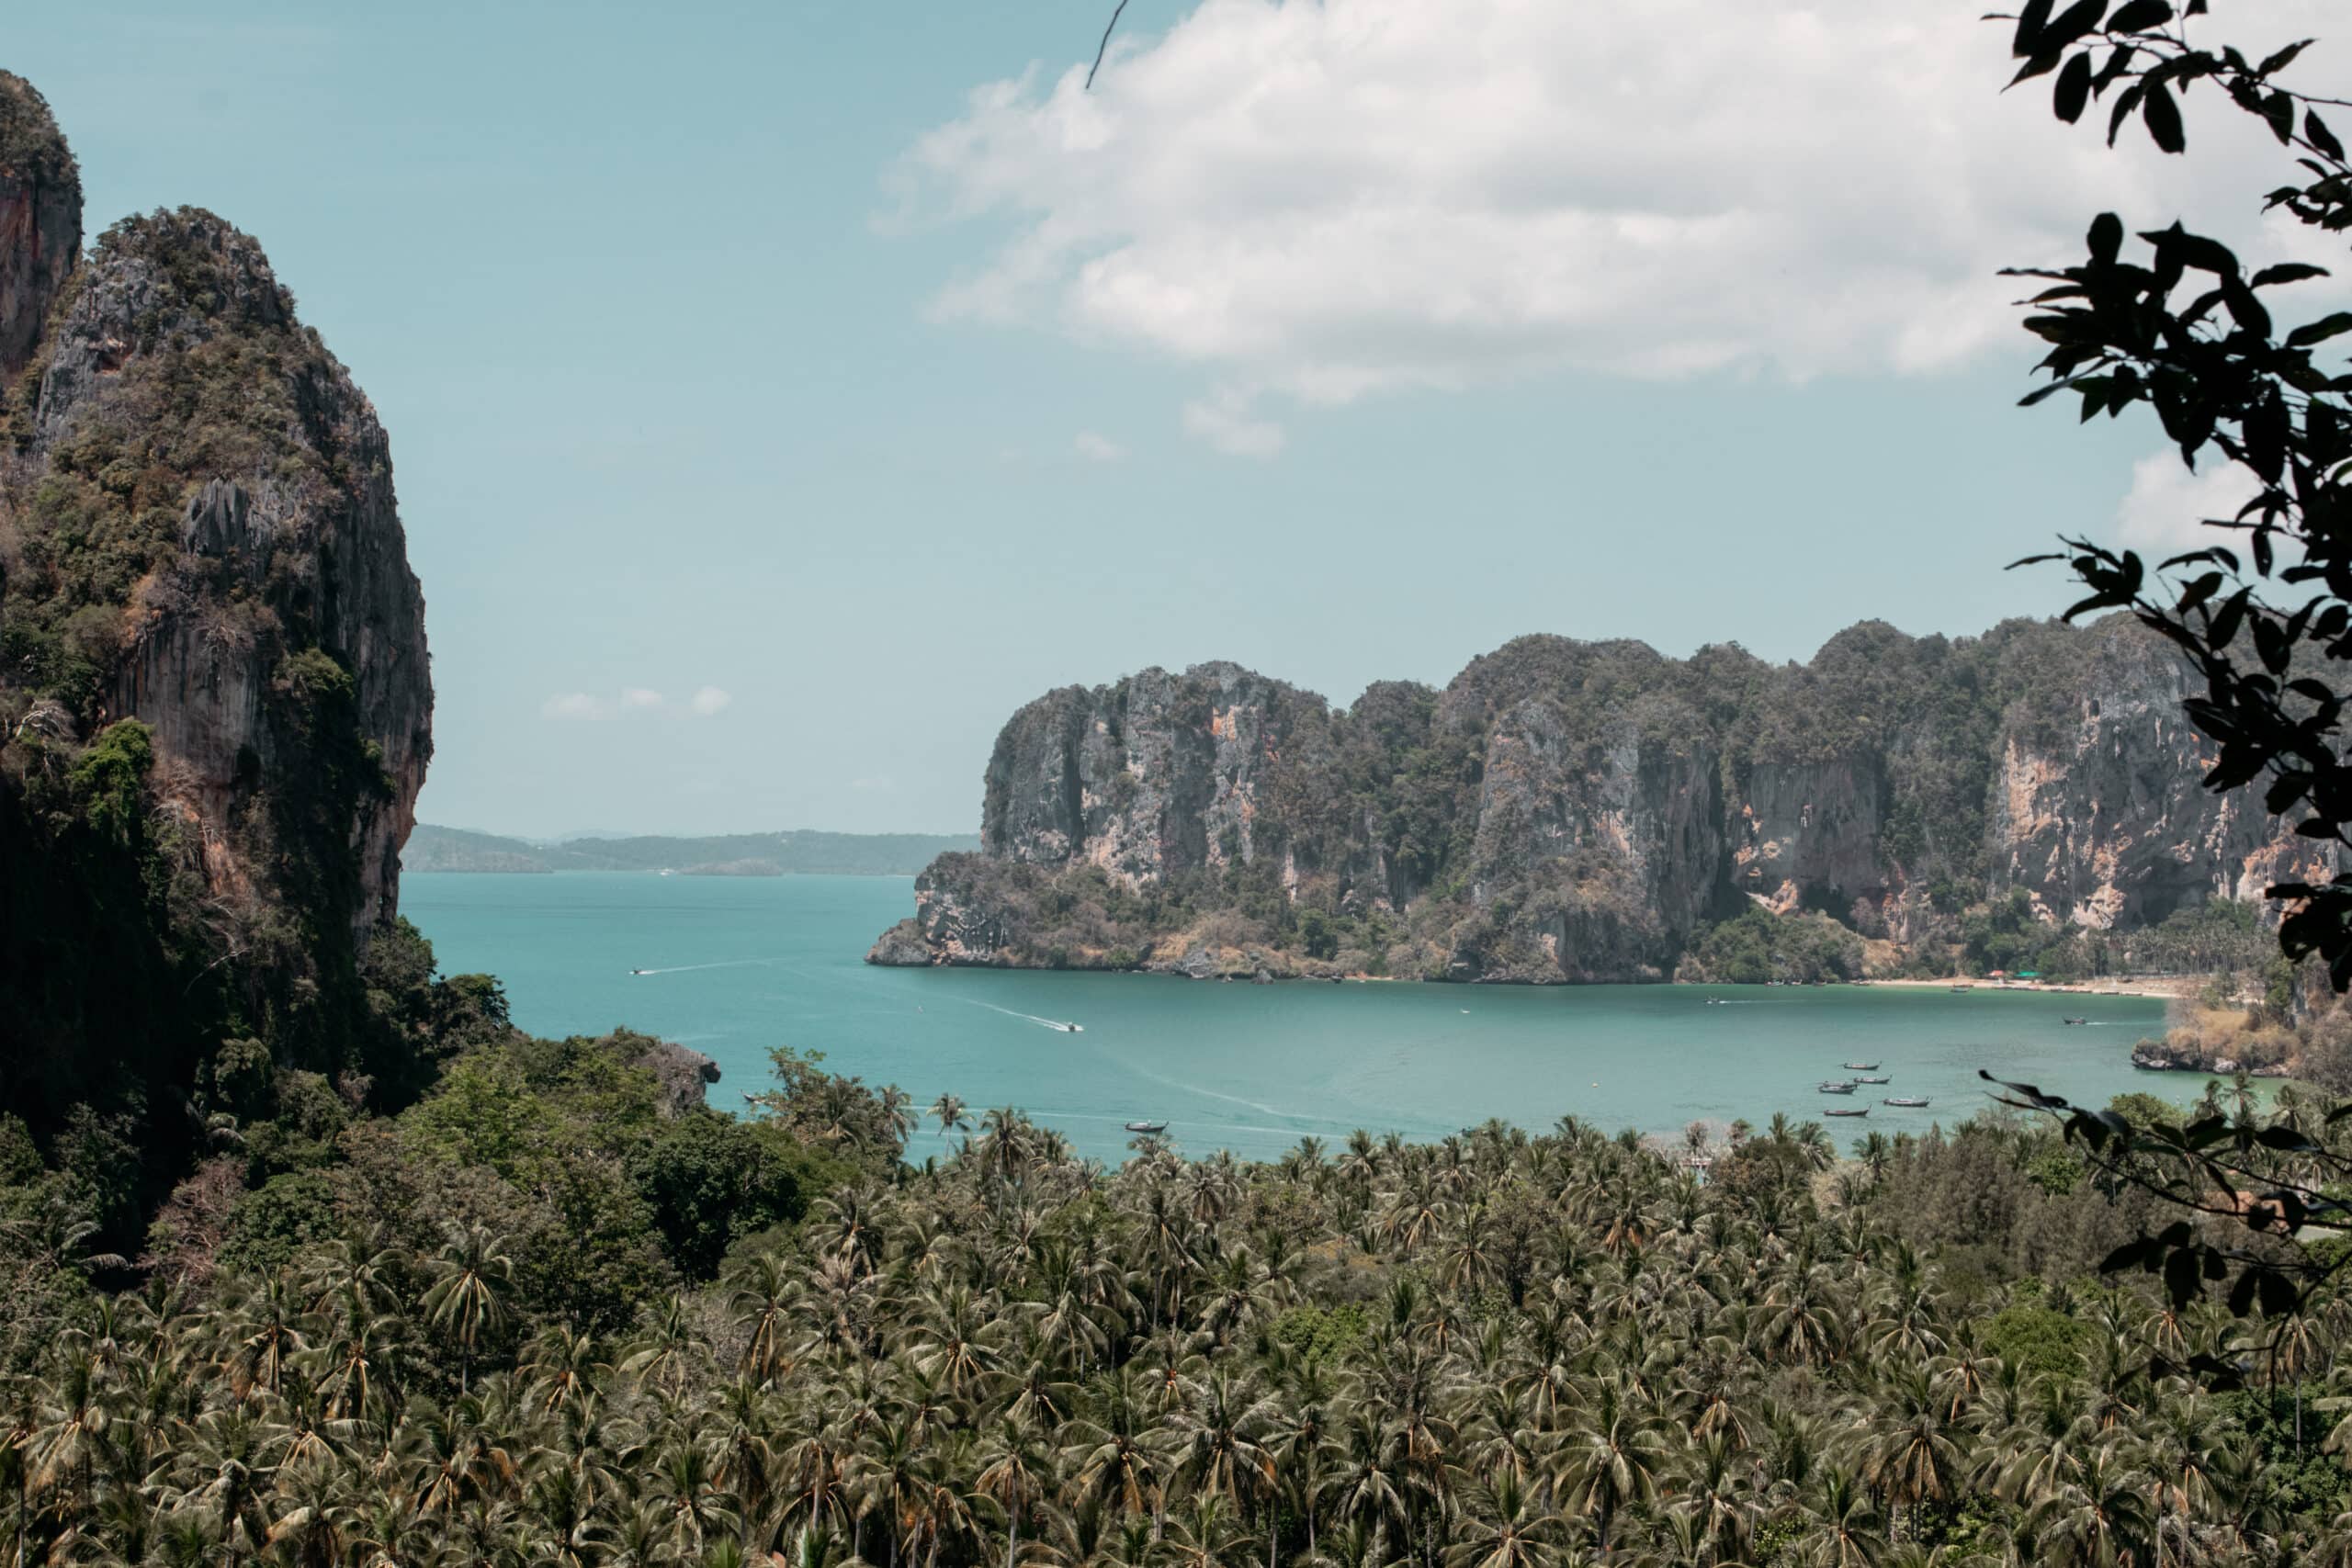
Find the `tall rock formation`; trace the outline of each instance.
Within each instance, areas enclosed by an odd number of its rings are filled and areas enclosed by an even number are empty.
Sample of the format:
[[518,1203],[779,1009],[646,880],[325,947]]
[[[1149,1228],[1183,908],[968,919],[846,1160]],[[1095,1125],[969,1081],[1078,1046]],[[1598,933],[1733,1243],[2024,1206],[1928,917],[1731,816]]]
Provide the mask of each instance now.
[[2133,931],[2212,897],[2251,898],[2318,852],[2264,817],[2252,798],[2203,791],[2204,749],[2179,712],[2188,676],[2167,646],[2121,617],[2089,627],[2013,621],[1977,639],[1912,638],[1873,623],[1839,634],[1806,666],[1770,667],[1728,646],[1674,661],[1639,644],[1524,637],[1475,662],[1442,692],[1384,684],[1349,710],[1226,663],[1049,694],[1007,723],[987,771],[981,854],[944,856],[918,881],[918,913],[877,942],[872,961],[1391,974],[1532,982],[1657,979],[1670,976],[1698,932],[1745,908],[1825,913],[1865,937],[1915,946],[1950,940],[1968,910],[2019,893],[2051,930]]
[[48,310],[78,256],[82,236],[82,199],[77,169],[67,144],[40,94],[23,78],[0,70],[0,380],[13,381],[25,368],[40,336]]
[[397,910],[398,859],[429,758],[432,695],[421,590],[407,560],[385,434],[366,397],[296,311],[255,241],[212,214],[190,208],[122,220],[80,256],[80,197],[73,160],[39,96],[17,78],[0,75],[0,1058],[17,1067],[0,1107],[50,1122],[115,1066],[125,1096],[186,1093],[224,1033],[259,1037],[282,1064],[350,1075],[354,1093],[402,1071],[394,1044],[373,1036],[357,966],[372,931]]

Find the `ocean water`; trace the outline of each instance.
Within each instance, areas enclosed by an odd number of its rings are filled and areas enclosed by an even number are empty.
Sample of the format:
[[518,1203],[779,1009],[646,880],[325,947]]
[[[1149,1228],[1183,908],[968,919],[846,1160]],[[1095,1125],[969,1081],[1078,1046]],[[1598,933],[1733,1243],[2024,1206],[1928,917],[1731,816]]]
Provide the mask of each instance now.
[[[1108,1162],[1125,1156],[1127,1120],[1164,1120],[1184,1151],[1272,1158],[1309,1134],[1335,1142],[1357,1127],[1431,1139],[1496,1117],[1538,1131],[1569,1111],[1605,1128],[1673,1134],[1690,1121],[1815,1117],[1824,1108],[1870,1105],[1871,1117],[1827,1122],[1842,1144],[1868,1130],[1917,1130],[1962,1119],[1988,1103],[1978,1067],[2094,1105],[2129,1089],[2187,1100],[2206,1080],[2132,1068],[2131,1043],[2162,1026],[2164,1004],[2153,999],[1867,987],[1498,987],[1389,984],[1225,984],[1147,976],[868,968],[861,960],[874,936],[912,908],[910,879],[854,877],[704,878],[622,874],[411,875],[401,882],[401,909],[433,941],[444,973],[490,971],[504,981],[517,1024],[543,1035],[600,1032],[622,1024],[681,1042],[717,1059],[724,1075],[710,1100],[724,1110],[769,1083],[768,1050],[778,1044],[825,1052],[827,1068],[906,1088],[921,1107],[953,1090],[974,1109],[1014,1104]],[[1878,1063],[1892,1083],[1831,1098],[1814,1088],[1848,1060]],[[916,1159],[943,1146],[928,1122],[909,1148]],[[1888,1094],[1930,1097],[1926,1111],[1880,1105]]]

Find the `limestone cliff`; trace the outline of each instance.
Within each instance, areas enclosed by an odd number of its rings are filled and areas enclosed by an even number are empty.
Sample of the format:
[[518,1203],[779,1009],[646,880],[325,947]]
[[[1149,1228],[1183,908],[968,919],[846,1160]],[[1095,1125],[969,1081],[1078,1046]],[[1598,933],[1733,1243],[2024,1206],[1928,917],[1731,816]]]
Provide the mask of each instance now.
[[256,242],[215,215],[190,208],[123,220],[82,254],[75,166],[37,93],[0,73],[0,1055],[19,1067],[0,1107],[50,1118],[120,1043],[132,1094],[183,1093],[213,1039],[230,1030],[263,1039],[284,1063],[379,1078],[401,1066],[369,1032],[358,964],[372,932],[397,911],[398,859],[429,758],[432,696],[421,591],[407,560],[386,434],[368,400],[297,312]]
[[1525,637],[1474,663],[1443,690],[1377,686],[1350,710],[1226,663],[1050,693],[1008,722],[987,768],[981,854],[942,856],[917,883],[917,914],[876,943],[873,962],[1166,967],[1190,973],[1374,973],[1507,981],[1640,980],[1670,976],[1699,932],[1745,908],[1825,912],[1864,936],[1922,950],[1955,937],[1969,911],[2019,891],[2052,933],[2137,930],[2211,897],[2250,898],[2312,853],[2244,796],[2205,793],[2201,744],[2179,715],[2188,677],[2165,645],[2122,618],[2087,627],[2013,621],[1977,639],[1912,638],[1875,623],[1839,635],[1810,664],[1770,667],[1730,647],[1668,660],[1641,644]]
[[82,233],[82,201],[77,168],[65,141],[38,92],[22,78],[0,70],[0,379],[14,380],[24,369],[40,336],[47,311],[78,255]]

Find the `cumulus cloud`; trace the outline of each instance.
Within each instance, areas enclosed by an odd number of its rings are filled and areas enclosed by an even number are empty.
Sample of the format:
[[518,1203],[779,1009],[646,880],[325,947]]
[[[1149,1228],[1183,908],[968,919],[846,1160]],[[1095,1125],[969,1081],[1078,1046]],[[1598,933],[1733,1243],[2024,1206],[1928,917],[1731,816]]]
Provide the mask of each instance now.
[[1078,455],[1090,460],[1107,463],[1119,461],[1128,455],[1125,446],[1091,430],[1080,431],[1074,439],[1073,446]]
[[614,717],[616,710],[614,705],[585,692],[573,692],[551,696],[542,705],[543,716],[562,720],[603,720]]
[[2187,551],[2219,545],[2237,547],[2242,541],[2221,531],[2200,526],[2205,519],[2232,519],[2260,487],[2249,473],[2209,450],[2203,469],[2193,472],[2184,466],[2176,449],[2143,457],[2133,465],[2132,484],[2116,513],[2115,537],[2122,547],[2159,559]]
[[660,691],[645,687],[628,686],[611,698],[580,690],[549,696],[541,706],[544,717],[570,721],[607,721],[622,718],[649,716],[682,711],[696,716],[712,716],[732,702],[731,694],[712,685],[700,688],[683,705],[671,703]]
[[1248,394],[1226,389],[1206,399],[1188,402],[1182,412],[1186,432],[1229,455],[1264,458],[1277,455],[1285,445],[1285,434],[1278,424],[1251,415],[1252,400]]
[[[1532,0],[1206,0],[1163,34],[1118,43],[1091,94],[1082,66],[980,86],[960,116],[920,139],[899,173],[913,218],[1010,220],[1007,239],[933,301],[944,315],[1048,324],[1088,343],[1154,351],[1215,378],[1308,403],[1340,403],[1389,387],[1452,387],[1565,366],[1644,377],[1933,373],[2018,335],[2005,265],[2072,261],[2088,216],[2108,208],[2147,228],[2180,215],[2267,256],[2256,194],[2293,173],[2267,136],[2209,92],[2190,96],[2191,158],[2163,160],[2134,126],[2111,153],[2093,129],[2055,124],[2044,79],[2006,96],[2007,30],[1948,0],[1818,0],[1802,8],[1682,0],[1606,6]],[[1221,447],[1263,457],[1282,433],[1226,396],[1186,408],[1186,427]],[[2282,0],[2233,25],[2247,47],[2327,29],[2324,0]]]

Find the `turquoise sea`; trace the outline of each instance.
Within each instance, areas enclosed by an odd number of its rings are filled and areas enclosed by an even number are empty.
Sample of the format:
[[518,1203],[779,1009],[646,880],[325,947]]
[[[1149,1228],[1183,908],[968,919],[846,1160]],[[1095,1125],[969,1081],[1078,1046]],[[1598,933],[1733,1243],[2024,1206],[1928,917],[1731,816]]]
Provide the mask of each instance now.
[[[1607,1128],[1672,1134],[1694,1119],[1815,1117],[1826,1107],[1871,1104],[1871,1117],[1828,1123],[1840,1137],[1958,1122],[1987,1103],[1978,1067],[2094,1104],[2132,1088],[2188,1100],[2205,1080],[2132,1069],[2130,1044],[2162,1025],[2157,1000],[1863,987],[1491,987],[1388,984],[1218,984],[1148,976],[868,968],[861,958],[875,935],[912,908],[910,880],[858,877],[704,878],[622,874],[409,875],[401,883],[401,909],[434,942],[443,972],[491,971],[505,982],[517,1023],[542,1035],[603,1032],[621,1023],[692,1045],[722,1066],[711,1102],[730,1110],[768,1081],[767,1052],[777,1043],[826,1053],[828,1068],[907,1088],[921,1106],[951,1090],[975,1107],[1016,1104],[1107,1162],[1125,1156],[1128,1119],[1166,1120],[1182,1149],[1272,1158],[1310,1133],[1334,1141],[1356,1127],[1431,1139],[1495,1116],[1538,1130],[1569,1111]],[[1820,1096],[1814,1086],[1848,1060],[1877,1061],[1892,1084],[1849,1100]],[[1888,1093],[1931,1097],[1928,1111],[1878,1105]],[[940,1146],[928,1125],[909,1150],[915,1159]],[[2094,1027],[2064,1027],[2062,1017],[2087,1014]],[[1061,1032],[1043,1021],[1076,1021],[1082,1032]]]

